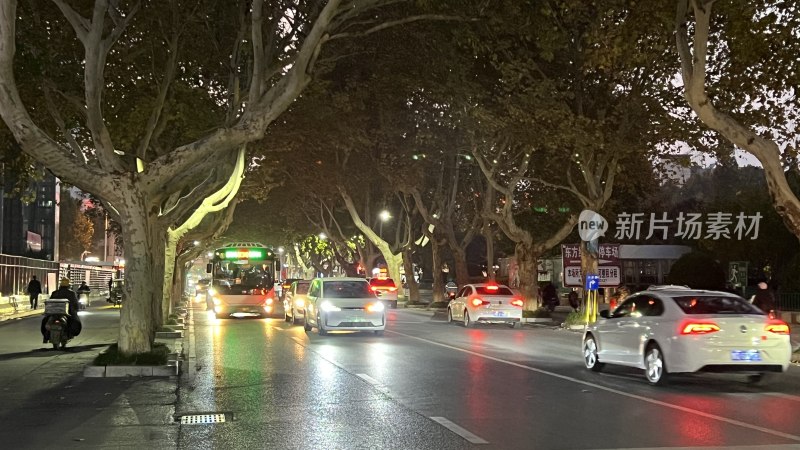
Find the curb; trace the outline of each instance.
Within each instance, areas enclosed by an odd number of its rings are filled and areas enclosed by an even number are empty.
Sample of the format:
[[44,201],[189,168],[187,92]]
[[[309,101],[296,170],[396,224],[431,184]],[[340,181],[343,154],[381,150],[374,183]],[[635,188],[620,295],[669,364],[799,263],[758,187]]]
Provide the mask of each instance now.
[[86,366],[83,373],[84,377],[91,378],[138,377],[169,376],[177,376],[180,372],[180,361],[174,361],[175,365],[159,366]]

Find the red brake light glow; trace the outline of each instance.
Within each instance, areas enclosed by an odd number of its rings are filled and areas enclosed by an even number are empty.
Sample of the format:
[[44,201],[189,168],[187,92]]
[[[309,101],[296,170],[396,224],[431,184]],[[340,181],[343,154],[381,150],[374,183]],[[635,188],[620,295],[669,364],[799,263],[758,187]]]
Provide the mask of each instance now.
[[516,298],[514,299],[512,299],[511,303],[513,306],[522,307],[524,306],[524,303],[522,299]]
[[718,325],[712,322],[687,322],[682,325],[680,330],[680,334],[684,335],[688,335],[707,334],[715,332],[720,331],[720,329]]
[[777,334],[782,334],[786,335],[790,334],[790,330],[789,326],[785,322],[778,320],[771,320],[765,327],[765,331]]
[[378,291],[378,288],[374,286],[371,286],[370,289],[371,291],[376,292]]
[[489,302],[487,301],[485,301],[479,298],[474,298],[471,300],[471,304],[476,307],[480,306],[484,304],[489,304]]

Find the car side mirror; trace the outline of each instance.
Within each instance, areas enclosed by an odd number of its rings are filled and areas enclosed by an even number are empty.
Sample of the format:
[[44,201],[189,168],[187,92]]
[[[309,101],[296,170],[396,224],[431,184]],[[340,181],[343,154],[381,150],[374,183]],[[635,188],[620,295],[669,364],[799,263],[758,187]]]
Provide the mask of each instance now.
[[606,319],[610,318],[611,316],[609,310],[603,310],[599,312],[600,317]]
[[213,265],[212,263],[208,263],[206,267],[206,273],[212,273]]

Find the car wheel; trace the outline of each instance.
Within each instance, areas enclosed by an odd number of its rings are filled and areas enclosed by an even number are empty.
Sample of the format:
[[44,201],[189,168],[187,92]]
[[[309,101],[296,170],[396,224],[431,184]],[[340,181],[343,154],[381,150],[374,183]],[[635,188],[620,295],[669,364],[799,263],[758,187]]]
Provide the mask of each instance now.
[[323,329],[322,322],[319,315],[317,315],[317,325],[318,335],[321,336],[325,336],[329,333],[327,331]]
[[374,330],[374,334],[378,336],[383,336],[384,334],[384,330]]
[[305,320],[303,325],[304,331],[309,332],[313,329],[312,328],[310,324],[309,324],[307,320]]
[[292,325],[297,325],[299,322],[297,318],[297,313],[296,311],[292,309],[292,313],[291,322]]
[[668,373],[663,353],[658,345],[652,342],[647,348],[645,355],[645,374],[650,384],[655,385],[663,385],[667,383]]
[[450,325],[451,324],[454,322],[452,314],[452,311],[449,307],[448,310],[448,316],[447,321]]
[[510,328],[515,329],[520,329],[522,324],[520,323],[522,322],[513,322],[509,324]]
[[595,339],[591,334],[585,340],[583,346],[583,353],[585,365],[587,369],[597,372],[601,371],[604,365],[603,363],[599,362],[597,345]]
[[472,322],[469,316],[468,310],[464,310],[464,316],[463,323],[466,328],[471,328],[474,326],[474,322]]

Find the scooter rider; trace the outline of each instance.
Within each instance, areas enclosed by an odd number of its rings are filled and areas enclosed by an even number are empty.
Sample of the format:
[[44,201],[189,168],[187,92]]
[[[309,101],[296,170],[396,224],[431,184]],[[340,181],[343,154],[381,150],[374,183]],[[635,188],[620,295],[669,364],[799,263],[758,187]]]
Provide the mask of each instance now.
[[[68,311],[68,316],[67,329],[71,335],[77,335],[80,331],[80,322],[77,315],[79,306],[77,297],[75,292],[70,289],[71,281],[67,278],[61,278],[58,289],[53,292],[50,296],[50,299],[63,299],[68,300],[69,304]],[[46,314],[42,321],[41,328],[45,344],[49,339],[49,333],[45,328],[48,318]]]
[[91,290],[89,286],[87,285],[85,281],[82,281],[81,285],[78,287],[77,292],[78,295],[83,294],[81,293],[89,294]]

